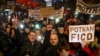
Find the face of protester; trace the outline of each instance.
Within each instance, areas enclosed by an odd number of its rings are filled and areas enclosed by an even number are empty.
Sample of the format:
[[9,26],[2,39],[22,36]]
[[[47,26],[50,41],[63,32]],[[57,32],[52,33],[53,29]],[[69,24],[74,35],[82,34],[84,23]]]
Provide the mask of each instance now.
[[58,29],[58,30],[60,34],[64,33],[64,29],[65,28],[61,27],[59,28]]
[[37,36],[35,32],[31,32],[28,36],[29,41],[32,43],[34,43],[34,41],[35,41]]
[[43,21],[43,24],[46,25],[48,23],[45,21]]
[[88,24],[93,24],[94,22],[93,21],[89,21]]
[[52,29],[51,32],[51,34],[56,34],[58,32],[54,29]]
[[10,33],[10,28],[8,28],[10,27],[6,28],[6,32],[9,33]]
[[50,44],[54,46],[56,46],[58,43],[59,42],[58,37],[56,34],[51,34],[50,39]]
[[48,30],[52,30],[53,26],[51,25],[47,25],[46,28]]
[[25,28],[25,32],[28,33],[29,33],[30,29],[29,31],[29,28]]
[[6,27],[6,23],[3,23],[2,26],[4,29]]
[[60,56],[68,56],[69,55],[69,51],[67,51],[64,49],[63,48],[61,52],[59,52]]
[[42,32],[45,32],[46,31],[46,27],[42,27]]
[[40,33],[41,35],[40,30],[37,30],[35,31],[37,35],[40,35]]
[[53,25],[54,25],[54,21],[50,21],[50,24]]
[[98,26],[97,26],[94,28],[98,31],[100,31],[100,27]]

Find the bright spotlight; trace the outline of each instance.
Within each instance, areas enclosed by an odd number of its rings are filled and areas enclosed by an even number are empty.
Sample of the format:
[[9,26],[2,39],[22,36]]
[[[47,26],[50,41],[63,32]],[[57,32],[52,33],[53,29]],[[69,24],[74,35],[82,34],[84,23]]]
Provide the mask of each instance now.
[[35,27],[36,29],[40,29],[40,25],[38,24],[36,24]]
[[24,27],[24,25],[22,24],[20,24],[20,28],[23,29]]
[[58,23],[60,22],[60,19],[58,18],[56,18],[55,22]]
[[38,42],[39,40],[40,42],[42,37],[41,36],[37,36],[36,40],[37,38]]
[[95,17],[93,16],[95,15],[90,15],[91,18]]
[[12,16],[8,16],[8,19],[12,18],[10,17]]
[[78,15],[78,12],[75,12],[75,15]]
[[53,15],[52,17],[51,15],[50,19],[54,19]]

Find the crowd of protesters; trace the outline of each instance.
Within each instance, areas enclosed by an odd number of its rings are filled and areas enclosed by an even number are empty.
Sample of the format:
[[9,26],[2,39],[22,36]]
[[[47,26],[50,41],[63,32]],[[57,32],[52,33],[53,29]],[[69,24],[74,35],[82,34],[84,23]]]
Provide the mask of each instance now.
[[[21,22],[18,18],[16,19],[14,18],[18,17],[15,15],[11,17],[15,20],[7,19],[8,20],[4,22],[0,22],[2,23],[0,27],[0,56],[100,56],[100,46],[99,48],[100,44],[100,21],[98,24],[97,20],[91,20],[85,21],[83,17],[81,17],[78,19],[74,17],[72,16],[74,15],[71,15],[67,18],[60,19],[60,22],[57,22],[56,24],[55,20],[50,19],[46,18],[45,18],[42,20],[38,20],[26,18],[22,21]],[[88,24],[95,24],[95,30],[94,34],[95,32],[94,42],[91,42],[85,41],[81,43],[70,43],[69,40],[69,25],[85,25]],[[22,26],[20,28],[20,24],[23,24],[23,29]],[[36,26],[38,23],[39,27],[37,28]]]
[[[19,20],[18,22],[18,19],[17,19],[12,22],[9,21],[9,20],[6,22],[2,22],[2,24],[0,28],[0,56],[2,55],[3,56],[99,56],[100,50],[100,46],[99,48],[100,44],[99,45],[100,41],[100,24],[95,21],[87,21],[87,23],[82,22],[82,21],[77,19],[71,15],[71,17],[70,17],[66,20],[61,19],[59,23],[55,23],[55,22],[49,19],[45,18],[44,20],[40,21],[32,20],[34,21],[28,20],[30,19],[25,19],[23,23],[24,27],[22,30],[19,25],[21,24]],[[71,25],[82,25],[84,24],[95,24],[95,35],[94,42],[91,42],[85,41],[82,43],[69,43],[69,38],[68,33],[69,35],[68,26]],[[38,23],[40,26],[40,28],[37,28],[34,26]]]

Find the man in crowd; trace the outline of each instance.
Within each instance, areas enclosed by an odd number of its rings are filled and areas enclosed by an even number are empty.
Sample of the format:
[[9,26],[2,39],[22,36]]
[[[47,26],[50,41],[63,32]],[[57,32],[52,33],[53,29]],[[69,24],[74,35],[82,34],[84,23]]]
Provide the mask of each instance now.
[[32,31],[30,31],[28,35],[28,40],[23,46],[20,51],[20,52],[19,56],[40,56],[41,54],[40,55],[41,48],[41,44],[37,41],[36,40],[37,35],[36,32]]

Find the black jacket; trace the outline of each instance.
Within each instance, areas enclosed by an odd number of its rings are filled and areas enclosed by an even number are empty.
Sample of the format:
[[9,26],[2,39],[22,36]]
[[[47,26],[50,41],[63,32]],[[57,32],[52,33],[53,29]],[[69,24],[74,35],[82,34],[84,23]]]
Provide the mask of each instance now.
[[5,36],[0,39],[0,44],[1,52],[2,52],[4,56],[15,56],[16,48],[16,47],[13,42],[13,39],[9,36]]
[[37,42],[39,41],[34,41],[36,42],[32,45],[30,41],[27,41],[22,48],[21,47],[20,54],[17,56],[25,56],[27,53],[31,56],[40,56],[41,54],[41,50],[42,46],[41,43]]
[[28,40],[28,33],[25,32],[23,33],[22,34],[23,37],[22,37],[24,41],[24,42]]
[[56,46],[49,46],[46,50],[46,52],[45,50],[43,56],[58,56],[57,50]]
[[43,43],[43,47],[44,51],[43,49],[44,52],[48,47],[50,44],[50,40],[49,42],[50,38],[50,35],[51,31],[46,31],[45,34]]

